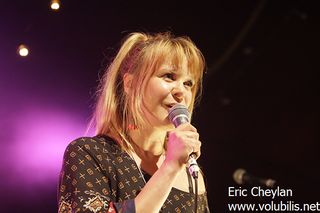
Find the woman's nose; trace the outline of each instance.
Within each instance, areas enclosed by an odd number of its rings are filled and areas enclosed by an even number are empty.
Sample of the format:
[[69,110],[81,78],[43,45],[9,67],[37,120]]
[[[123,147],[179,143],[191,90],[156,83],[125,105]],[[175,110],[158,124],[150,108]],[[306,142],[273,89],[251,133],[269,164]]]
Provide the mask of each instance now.
[[172,94],[176,102],[177,101],[179,103],[181,103],[183,101],[184,97],[184,90],[183,83],[181,83],[177,82],[173,88],[172,90]]

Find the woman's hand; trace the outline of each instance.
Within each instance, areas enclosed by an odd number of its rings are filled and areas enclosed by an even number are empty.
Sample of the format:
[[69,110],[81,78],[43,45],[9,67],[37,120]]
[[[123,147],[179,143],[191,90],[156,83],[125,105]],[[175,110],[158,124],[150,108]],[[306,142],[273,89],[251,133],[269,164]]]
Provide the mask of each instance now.
[[199,157],[201,153],[200,149],[201,145],[201,143],[199,140],[199,135],[196,128],[189,123],[185,123],[178,126],[178,127],[173,130],[168,132],[167,135],[166,153],[166,157],[165,161],[173,163],[178,163],[178,166],[181,167],[186,164],[188,160],[191,153],[195,153],[197,157]]

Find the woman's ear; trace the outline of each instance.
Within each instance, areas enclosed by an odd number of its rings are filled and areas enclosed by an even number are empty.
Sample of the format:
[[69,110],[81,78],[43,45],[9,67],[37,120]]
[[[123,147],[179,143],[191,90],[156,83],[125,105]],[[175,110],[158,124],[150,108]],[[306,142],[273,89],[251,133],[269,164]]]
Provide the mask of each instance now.
[[125,73],[123,77],[124,88],[124,92],[127,94],[129,94],[130,90],[131,90],[132,82],[133,75],[128,73]]

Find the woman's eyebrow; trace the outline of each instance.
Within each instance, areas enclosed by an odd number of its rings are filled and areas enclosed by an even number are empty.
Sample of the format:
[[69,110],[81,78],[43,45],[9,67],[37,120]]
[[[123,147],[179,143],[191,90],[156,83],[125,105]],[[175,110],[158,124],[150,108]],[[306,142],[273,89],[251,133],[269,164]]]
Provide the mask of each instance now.
[[166,72],[175,73],[176,75],[177,71],[175,68],[165,67],[163,67],[159,69],[158,72]]

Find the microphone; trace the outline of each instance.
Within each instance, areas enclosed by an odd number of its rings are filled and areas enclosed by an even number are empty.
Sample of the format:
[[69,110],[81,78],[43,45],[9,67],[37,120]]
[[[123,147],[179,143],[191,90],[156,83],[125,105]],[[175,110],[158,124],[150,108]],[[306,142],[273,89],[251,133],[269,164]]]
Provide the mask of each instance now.
[[[190,114],[187,108],[182,104],[176,104],[169,110],[168,115],[170,120],[173,124],[176,128],[177,127],[181,124],[190,122]],[[191,153],[189,157],[188,164],[187,164],[190,175],[194,178],[198,178],[199,167],[196,161],[196,155],[195,153]]]
[[236,183],[240,185],[244,184],[255,185],[265,186],[266,187],[271,188],[275,187],[276,181],[272,179],[268,178],[264,178],[256,177],[246,172],[246,170],[240,168],[236,170],[235,171],[233,174],[233,178]]

